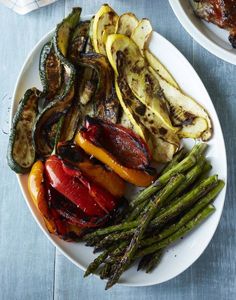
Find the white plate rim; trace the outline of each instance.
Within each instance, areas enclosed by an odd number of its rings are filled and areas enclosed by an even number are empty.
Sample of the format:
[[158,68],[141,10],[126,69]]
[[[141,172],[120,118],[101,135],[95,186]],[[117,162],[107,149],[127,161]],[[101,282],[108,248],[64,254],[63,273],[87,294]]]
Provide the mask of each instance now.
[[[216,120],[219,124],[220,130],[220,134],[223,141],[223,145],[224,153],[222,153],[224,160],[224,164],[226,169],[225,180],[225,188],[221,191],[222,195],[223,203],[218,220],[215,224],[215,228],[211,232],[210,238],[204,247],[202,251],[191,263],[187,265],[173,276],[168,279],[156,282],[157,281],[151,281],[147,283],[136,283],[118,282],[119,285],[127,286],[132,287],[136,287],[149,286],[163,283],[172,279],[183,273],[185,271],[203,254],[207,247],[210,243],[220,221],[224,206],[227,186],[227,161],[225,144],[223,135],[221,127],[217,113],[215,112],[216,116]],[[16,174],[17,179],[22,193],[25,201],[33,217],[40,228],[52,244],[68,259],[75,265],[85,272],[85,268],[84,266],[74,259],[59,245],[53,239],[45,227],[41,223],[39,219],[36,215],[31,206],[30,202],[27,198],[26,193],[21,182],[21,175]],[[17,104],[16,96],[19,83],[20,82],[22,73],[26,70],[28,63],[32,56],[39,46],[39,45],[47,42],[50,35],[52,35],[55,30],[55,28],[47,33],[40,39],[29,53],[26,58],[22,67],[20,70],[15,86],[13,94],[10,115],[10,124],[11,124]],[[195,70],[181,52],[170,42],[165,38],[158,33],[153,34],[157,34],[159,38],[164,39],[168,43],[170,47],[174,48],[184,60],[192,69],[193,73],[198,77],[201,83],[202,87],[207,94],[213,106],[214,106],[208,93],[204,85]],[[88,15],[82,19],[90,18],[92,15]],[[95,274],[98,278],[100,277]]]
[[191,37],[198,43],[208,51],[214,55],[231,64],[236,65],[236,54],[232,53],[229,52],[221,47],[211,40],[198,29],[191,21],[188,17],[183,8],[179,0],[169,0],[169,3],[178,20]]

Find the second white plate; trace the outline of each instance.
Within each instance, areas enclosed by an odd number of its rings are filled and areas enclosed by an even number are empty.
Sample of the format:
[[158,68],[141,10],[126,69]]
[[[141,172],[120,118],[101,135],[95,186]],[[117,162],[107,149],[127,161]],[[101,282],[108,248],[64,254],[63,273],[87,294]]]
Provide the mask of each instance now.
[[207,50],[218,57],[232,64],[236,65],[236,49],[232,48],[232,47],[228,39],[229,33],[228,31],[222,29],[211,23],[208,23],[196,17],[193,11],[193,9],[189,1],[190,0],[168,0],[176,16],[182,25],[189,34],[202,46]]

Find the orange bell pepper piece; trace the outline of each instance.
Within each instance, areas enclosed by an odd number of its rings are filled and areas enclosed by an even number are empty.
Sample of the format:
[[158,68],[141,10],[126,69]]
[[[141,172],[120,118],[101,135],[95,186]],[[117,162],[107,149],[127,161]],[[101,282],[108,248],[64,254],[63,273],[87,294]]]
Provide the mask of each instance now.
[[31,171],[28,177],[28,190],[33,201],[36,207],[40,212],[44,218],[45,224],[50,233],[55,233],[56,231],[56,227],[54,222],[49,217],[49,212],[48,205],[46,201],[46,195],[43,183],[44,178],[43,180],[44,165],[42,161],[38,160],[34,164],[31,169]]
[[145,187],[150,185],[153,180],[154,180],[154,176],[149,175],[147,172],[140,170],[128,168],[122,165],[104,149],[95,145],[87,139],[83,137],[82,133],[78,132],[75,137],[75,143],[79,146],[87,153],[94,156],[96,158],[108,166],[123,179],[137,186]]
[[86,175],[93,181],[101,186],[105,189],[109,191],[112,195],[119,198],[120,197],[124,195],[125,189],[125,182],[114,172],[106,170],[103,166],[97,165],[94,164],[89,161],[86,161],[78,163],[78,165],[81,171]]

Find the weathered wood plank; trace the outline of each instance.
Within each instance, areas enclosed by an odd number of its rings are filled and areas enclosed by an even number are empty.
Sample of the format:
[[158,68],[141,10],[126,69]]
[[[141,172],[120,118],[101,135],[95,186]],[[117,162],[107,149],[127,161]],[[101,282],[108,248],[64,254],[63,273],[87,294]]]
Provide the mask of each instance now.
[[0,192],[0,274],[0,280],[1,284],[0,293],[0,299],[52,299],[53,295],[54,275],[54,261],[55,249],[40,230],[38,226],[33,219],[22,196],[14,173],[10,171],[6,163],[6,152],[8,141],[8,136],[3,131],[8,132],[8,127],[9,109],[14,86],[20,69],[28,53],[38,40],[60,20],[64,15],[64,1],[59,1],[53,5],[34,12],[26,16],[20,16],[1,5],[0,8],[0,22],[1,36],[0,57],[1,65],[0,80],[1,84],[0,97],[0,151],[1,155],[0,162],[1,185]]

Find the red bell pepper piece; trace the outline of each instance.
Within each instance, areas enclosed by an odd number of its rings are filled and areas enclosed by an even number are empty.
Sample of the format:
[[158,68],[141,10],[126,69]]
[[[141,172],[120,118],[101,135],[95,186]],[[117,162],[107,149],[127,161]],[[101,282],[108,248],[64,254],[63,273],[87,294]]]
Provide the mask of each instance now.
[[57,191],[63,195],[69,200],[78,206],[86,215],[91,216],[95,216],[102,217],[113,209],[116,205],[115,198],[107,191],[106,191],[98,185],[94,183],[89,181],[79,170],[72,169],[65,165],[62,160],[57,157],[58,156],[53,155],[47,159],[45,164],[47,175],[49,182]]
[[52,187],[51,185],[46,182],[47,192],[47,200],[50,205],[50,209],[54,214],[57,220],[60,220],[62,216],[64,220],[67,224],[71,224],[79,227],[80,228],[90,228],[97,227],[104,224],[108,217],[108,214],[104,217],[100,218],[96,217],[89,217],[82,212],[76,205],[67,199],[61,194],[53,188]]
[[128,168],[150,171],[151,154],[147,145],[143,139],[141,138],[131,130],[124,127],[120,125],[94,118],[86,117],[85,128],[82,129],[82,133],[83,137],[91,141],[95,145],[105,149],[108,152],[122,165]]
[[88,188],[90,195],[92,195],[99,206],[107,213],[108,213],[115,208],[116,204],[114,200],[116,199],[106,190],[101,187],[97,184],[90,181],[82,174],[80,170],[70,168],[63,163],[63,170],[69,175],[77,178]]

